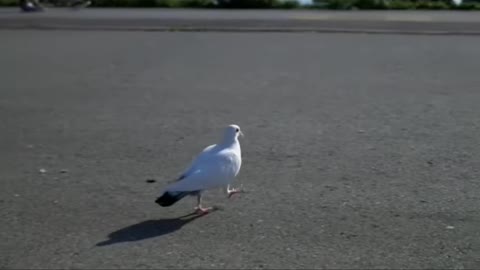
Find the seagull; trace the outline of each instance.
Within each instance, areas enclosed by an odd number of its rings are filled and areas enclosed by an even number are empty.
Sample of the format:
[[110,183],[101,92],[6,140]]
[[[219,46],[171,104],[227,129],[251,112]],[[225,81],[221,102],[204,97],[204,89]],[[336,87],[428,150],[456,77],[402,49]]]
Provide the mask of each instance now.
[[172,205],[187,196],[197,196],[197,202],[196,211],[202,213],[209,213],[214,208],[202,206],[202,195],[204,191],[220,187],[225,189],[229,199],[234,194],[243,192],[242,188],[231,188],[231,184],[240,171],[242,161],[240,144],[238,140],[239,136],[244,136],[238,125],[231,124],[227,126],[224,131],[222,139],[218,144],[214,144],[207,147],[194,159],[189,168],[182,173],[173,183],[169,185],[162,191],[162,195],[156,199],[156,203],[163,207],[167,207]]

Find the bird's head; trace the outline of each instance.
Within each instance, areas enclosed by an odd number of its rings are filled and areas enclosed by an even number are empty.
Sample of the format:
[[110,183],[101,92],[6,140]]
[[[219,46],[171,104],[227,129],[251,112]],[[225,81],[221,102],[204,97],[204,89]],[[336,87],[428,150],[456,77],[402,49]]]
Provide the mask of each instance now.
[[239,126],[237,125],[232,124],[227,126],[225,132],[225,139],[236,139],[240,136],[244,136]]

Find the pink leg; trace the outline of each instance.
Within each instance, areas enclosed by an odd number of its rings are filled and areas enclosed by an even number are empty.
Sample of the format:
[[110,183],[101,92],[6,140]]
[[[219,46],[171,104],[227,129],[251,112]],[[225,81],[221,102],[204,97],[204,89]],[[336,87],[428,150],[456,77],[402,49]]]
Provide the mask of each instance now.
[[196,207],[195,209],[197,213],[202,214],[206,214],[210,213],[213,209],[212,207],[205,207],[207,208],[201,207]]
[[232,188],[231,190],[229,185],[227,188],[228,199],[229,198],[235,194],[239,193],[243,193],[245,191],[241,188],[243,187],[237,188]]
[[206,207],[206,208],[201,206],[202,198],[200,192],[197,196],[197,206],[195,208],[196,212],[202,214],[206,214],[213,210],[213,208],[211,207]]

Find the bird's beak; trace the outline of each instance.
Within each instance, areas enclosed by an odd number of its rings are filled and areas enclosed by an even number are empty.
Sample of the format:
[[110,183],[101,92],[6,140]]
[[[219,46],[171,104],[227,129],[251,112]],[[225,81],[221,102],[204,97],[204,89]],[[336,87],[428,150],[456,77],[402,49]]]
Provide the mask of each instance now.
[[242,131],[240,131],[239,134],[240,136],[244,137],[244,135]]

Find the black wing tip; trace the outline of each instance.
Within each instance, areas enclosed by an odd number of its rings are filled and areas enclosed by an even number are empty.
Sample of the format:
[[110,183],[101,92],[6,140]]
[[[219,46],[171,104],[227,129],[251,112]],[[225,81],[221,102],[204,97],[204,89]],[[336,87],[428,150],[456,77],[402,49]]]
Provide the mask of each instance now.
[[192,194],[192,192],[172,192],[174,193],[169,192],[165,192],[163,195],[155,200],[156,203],[163,207],[167,207],[172,205],[186,196]]
[[173,205],[178,199],[174,196],[167,192],[165,192],[162,196],[156,199],[155,202],[156,203],[161,206],[163,207],[167,207]]

